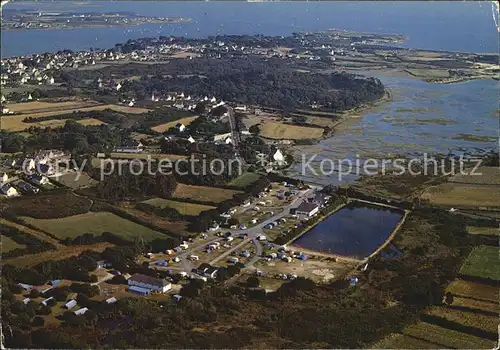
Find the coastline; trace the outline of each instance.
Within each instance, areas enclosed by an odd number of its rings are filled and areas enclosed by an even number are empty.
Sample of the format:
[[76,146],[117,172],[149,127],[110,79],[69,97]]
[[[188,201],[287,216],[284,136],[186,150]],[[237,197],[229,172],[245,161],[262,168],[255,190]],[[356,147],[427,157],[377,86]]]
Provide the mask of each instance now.
[[[372,109],[393,101],[393,97],[392,93],[388,87],[385,87],[385,91],[384,95],[379,100],[368,103],[363,104],[355,108],[342,112],[336,121],[332,124],[331,129],[329,133],[316,140],[312,145],[316,145],[325,140],[335,137],[336,128],[340,125],[344,123],[350,118],[358,117],[361,118],[366,114]],[[282,173],[284,174],[289,170],[296,164],[298,159],[293,155],[304,146],[295,144],[288,148],[289,154],[291,154],[293,158],[293,162],[284,169],[278,170],[278,173]]]
[[170,23],[187,23],[192,22],[192,18],[171,18],[173,19],[159,20],[154,20],[142,21],[135,23],[128,23],[104,24],[78,25],[67,26],[39,27],[15,28],[9,27],[5,28],[1,28],[1,32],[10,32],[31,31],[40,30],[44,31],[59,30],[89,29],[108,28],[121,27],[119,28],[128,27],[134,27],[146,24]]

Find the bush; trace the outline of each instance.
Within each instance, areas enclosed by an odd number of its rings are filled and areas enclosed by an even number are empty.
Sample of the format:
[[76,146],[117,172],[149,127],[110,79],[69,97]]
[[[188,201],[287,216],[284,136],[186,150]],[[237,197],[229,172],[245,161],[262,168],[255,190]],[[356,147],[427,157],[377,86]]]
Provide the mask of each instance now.
[[37,314],[42,315],[48,315],[52,313],[51,307],[43,305],[42,304],[38,310],[37,309]]
[[253,276],[251,276],[247,279],[246,284],[247,286],[251,288],[256,288],[260,286],[260,281],[257,277]]
[[114,284],[127,284],[127,279],[122,275],[117,275],[107,281],[107,283]]
[[32,322],[32,326],[35,327],[43,327],[45,323],[45,319],[44,318],[40,316],[37,316],[33,318]]

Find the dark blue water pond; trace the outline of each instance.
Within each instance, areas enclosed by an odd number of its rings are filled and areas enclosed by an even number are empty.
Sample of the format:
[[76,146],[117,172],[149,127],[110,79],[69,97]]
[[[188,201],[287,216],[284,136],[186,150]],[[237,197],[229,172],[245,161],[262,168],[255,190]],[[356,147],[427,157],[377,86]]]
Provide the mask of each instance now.
[[321,252],[349,256],[359,258],[363,258],[368,256],[372,253],[385,241],[402,217],[404,212],[391,209],[357,203],[351,203],[318,224],[309,231],[297,239],[293,244],[308,249]]

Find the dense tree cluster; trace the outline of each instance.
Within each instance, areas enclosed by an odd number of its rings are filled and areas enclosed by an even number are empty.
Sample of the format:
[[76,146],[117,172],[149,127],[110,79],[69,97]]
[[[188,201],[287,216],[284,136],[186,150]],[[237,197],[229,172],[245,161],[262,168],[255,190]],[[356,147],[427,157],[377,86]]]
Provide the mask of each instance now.
[[18,216],[27,216],[39,219],[52,219],[87,213],[90,209],[92,202],[87,198],[76,195],[64,189],[57,189],[37,196],[16,198],[10,201],[3,203],[0,207],[3,211],[3,215],[16,220],[20,220]]
[[177,182],[174,176],[170,175],[163,175],[159,173],[155,175],[151,175],[144,171],[140,174],[136,175],[132,173],[130,167],[124,167],[122,172],[116,171],[104,178],[97,187],[97,193],[98,197],[108,200],[115,200],[135,199],[143,197],[154,196],[165,198],[170,198],[177,187]]
[[111,125],[89,126],[82,125],[73,120],[68,120],[62,128],[51,129],[50,127],[43,129],[36,127],[32,127],[30,131],[36,131],[26,140],[25,149],[28,151],[43,149],[61,149],[69,151],[73,153],[86,154],[100,152],[110,149],[120,144],[125,139],[126,131],[115,128]]
[[302,73],[295,70],[283,68],[283,60],[275,59],[270,59],[266,61],[259,59],[239,59],[227,60],[198,59],[199,60],[178,60],[169,64],[176,67],[171,69],[183,71],[183,76],[172,75],[168,80],[161,75],[156,75],[147,80],[134,80],[124,84],[123,93],[142,91],[146,95],[154,91],[183,91],[188,94],[199,95],[214,95],[229,101],[285,109],[308,108],[315,103],[321,105],[325,110],[340,111],[356,107],[361,104],[379,99],[384,93],[384,87],[379,80],[372,78],[362,78],[345,72],[341,73],[322,74],[318,73]]

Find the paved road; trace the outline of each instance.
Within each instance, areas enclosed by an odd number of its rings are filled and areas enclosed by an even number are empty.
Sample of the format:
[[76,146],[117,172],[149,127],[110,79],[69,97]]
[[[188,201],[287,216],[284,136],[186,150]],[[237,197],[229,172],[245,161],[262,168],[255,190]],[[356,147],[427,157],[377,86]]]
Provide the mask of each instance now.
[[234,110],[231,106],[227,106],[228,116],[229,114],[229,120],[231,131],[232,136],[231,134],[232,143],[236,153],[236,157],[240,162],[242,165],[246,166],[247,164],[245,160],[241,156],[239,150],[240,135],[238,130],[237,129],[237,125],[234,114]]

